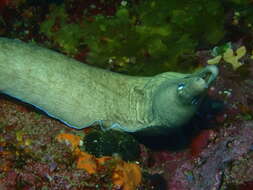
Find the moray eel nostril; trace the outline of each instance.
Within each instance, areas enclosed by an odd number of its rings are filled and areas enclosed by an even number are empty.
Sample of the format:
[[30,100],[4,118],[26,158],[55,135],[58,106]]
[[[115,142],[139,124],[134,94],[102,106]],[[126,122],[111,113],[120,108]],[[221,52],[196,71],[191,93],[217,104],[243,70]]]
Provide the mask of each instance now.
[[1,92],[31,104],[42,110],[52,117],[56,118],[64,123],[68,126],[77,129],[82,129],[93,125],[98,124],[105,130],[113,129],[127,132],[157,135],[167,133],[170,128],[179,127],[186,123],[194,114],[198,108],[202,98],[205,94],[206,90],[218,75],[218,69],[214,66],[207,66],[198,72],[191,74],[187,74],[171,72],[167,72],[150,77],[141,77],[124,75],[89,66],[85,64],[48,49],[14,40],[4,38],[0,38],[0,90]]

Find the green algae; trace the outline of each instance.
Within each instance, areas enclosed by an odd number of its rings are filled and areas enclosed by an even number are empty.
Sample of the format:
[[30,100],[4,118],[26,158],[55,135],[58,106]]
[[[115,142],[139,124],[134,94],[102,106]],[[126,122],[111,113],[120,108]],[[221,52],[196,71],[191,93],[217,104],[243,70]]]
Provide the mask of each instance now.
[[111,156],[116,155],[120,157],[124,160],[126,161],[130,161],[137,160],[140,154],[140,150],[138,142],[134,139],[134,137],[128,134],[118,131],[111,130],[109,131],[93,130],[86,135],[84,139],[84,146],[80,148],[83,149],[89,153],[95,155],[96,157],[107,156]]
[[192,66],[192,64],[180,66],[179,62],[186,60],[190,62],[188,57],[184,55],[194,54],[195,48],[201,44],[212,45],[218,43],[224,35],[223,22],[224,24],[224,14],[220,1],[196,0],[190,2],[186,1],[165,1],[167,0],[155,1],[150,0],[148,1],[141,1],[138,5],[124,6],[119,6],[114,16],[107,16],[99,14],[84,18],[85,14],[85,10],[78,23],[72,22],[63,5],[59,6],[54,6],[51,10],[47,19],[40,26],[40,32],[44,34],[62,48],[62,51],[73,56],[80,50],[80,47],[87,46],[89,50],[86,61],[91,64],[125,73],[150,75],[170,70],[186,70]]

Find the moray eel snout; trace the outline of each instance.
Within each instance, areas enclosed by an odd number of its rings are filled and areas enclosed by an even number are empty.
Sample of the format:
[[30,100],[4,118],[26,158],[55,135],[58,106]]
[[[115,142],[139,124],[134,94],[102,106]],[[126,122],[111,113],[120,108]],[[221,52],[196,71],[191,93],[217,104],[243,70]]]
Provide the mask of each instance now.
[[216,66],[212,65],[209,65],[207,66],[199,72],[196,73],[196,75],[197,75],[202,78],[202,79],[206,81],[207,85],[207,89],[209,87],[211,83],[215,80],[218,75],[218,68]]
[[201,70],[201,71],[189,76],[185,77],[183,82],[180,82],[178,85],[177,92],[183,103],[188,104],[198,104],[202,98],[204,93],[205,93],[211,84],[216,78],[218,74],[218,70],[216,66],[212,66],[210,65]]

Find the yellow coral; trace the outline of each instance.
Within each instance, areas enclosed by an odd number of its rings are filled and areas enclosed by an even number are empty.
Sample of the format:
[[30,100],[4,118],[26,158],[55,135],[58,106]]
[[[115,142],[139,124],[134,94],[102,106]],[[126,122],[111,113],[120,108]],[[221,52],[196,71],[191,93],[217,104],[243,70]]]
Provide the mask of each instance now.
[[218,64],[220,61],[222,57],[220,54],[219,56],[217,56],[213,58],[208,60],[207,63],[210,64]]
[[231,64],[234,70],[235,70],[241,66],[242,66],[242,63],[238,61],[240,60],[238,59],[242,58],[246,53],[246,49],[244,45],[236,50],[236,54],[234,54],[233,50],[230,48],[229,47],[223,55],[223,58],[226,62]]
[[239,60],[246,54],[246,50],[245,46],[242,46],[235,51],[235,52],[230,48],[227,49],[223,55],[223,56],[220,55],[208,60],[207,63],[210,64],[218,64],[223,57],[224,61],[231,64],[234,70],[238,69],[239,67],[243,65]]
[[250,58],[253,59],[253,51],[252,49],[251,56]]

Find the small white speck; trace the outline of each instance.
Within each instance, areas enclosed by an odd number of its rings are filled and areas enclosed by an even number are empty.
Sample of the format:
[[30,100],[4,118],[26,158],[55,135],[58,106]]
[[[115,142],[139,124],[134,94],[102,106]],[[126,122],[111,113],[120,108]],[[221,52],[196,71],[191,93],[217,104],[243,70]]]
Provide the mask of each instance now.
[[80,139],[79,145],[82,146],[83,146],[84,142],[81,140]]
[[50,181],[54,180],[53,179],[49,174],[46,174],[46,178]]
[[110,58],[108,61],[109,63],[113,63],[113,59]]
[[222,92],[228,96],[228,97],[231,96],[232,92],[231,94],[231,91],[226,90]]
[[96,5],[92,4],[91,3],[90,8],[95,9],[96,7]]
[[128,5],[127,4],[127,1],[121,1],[121,5],[124,6]]

